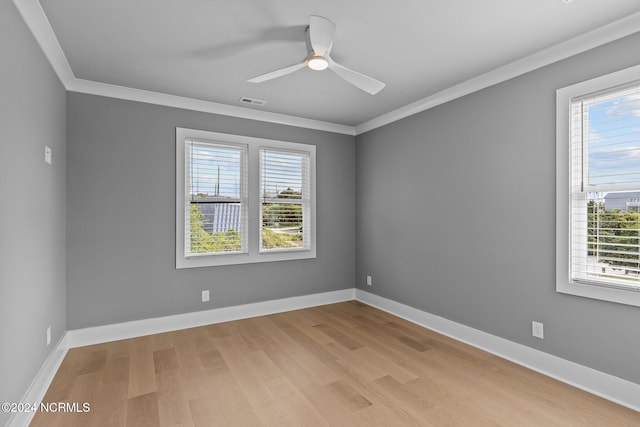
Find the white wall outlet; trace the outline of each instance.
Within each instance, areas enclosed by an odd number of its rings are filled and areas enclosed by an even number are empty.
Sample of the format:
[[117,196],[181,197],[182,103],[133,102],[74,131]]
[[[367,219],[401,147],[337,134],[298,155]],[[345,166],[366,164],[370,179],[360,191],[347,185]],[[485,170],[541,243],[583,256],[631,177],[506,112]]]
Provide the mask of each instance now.
[[210,291],[208,290],[203,290],[202,293],[202,300],[203,302],[207,302],[210,301]]
[[45,147],[45,154],[44,159],[47,164],[51,165],[52,163],[52,150],[50,147],[46,146]]
[[368,275],[366,277],[366,282],[368,286],[372,286],[372,277]]
[[544,328],[543,323],[532,321],[532,336],[540,339],[544,339]]
[[46,345],[49,346],[51,342],[51,326],[49,326],[46,330]]

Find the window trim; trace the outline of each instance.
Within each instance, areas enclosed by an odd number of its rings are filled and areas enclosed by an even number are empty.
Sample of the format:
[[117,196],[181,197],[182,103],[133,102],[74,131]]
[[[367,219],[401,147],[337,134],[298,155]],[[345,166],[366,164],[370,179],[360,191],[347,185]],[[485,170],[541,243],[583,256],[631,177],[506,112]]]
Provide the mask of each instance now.
[[571,115],[570,108],[572,100],[600,92],[640,80],[640,65],[625,69],[556,90],[556,292],[635,306],[640,306],[640,292],[633,289],[625,289],[578,282],[571,280],[570,249],[570,232],[571,228],[570,211],[571,186],[570,175],[570,156],[571,140],[570,129]]
[[[175,233],[175,255],[176,269],[212,266],[229,265],[316,258],[316,149],[315,145],[230,134],[176,127],[176,187],[175,212],[176,216]],[[246,147],[248,230],[247,253],[216,254],[202,255],[186,258],[185,253],[185,142],[188,139],[231,145],[241,145]],[[260,251],[261,221],[260,223],[261,210],[259,177],[260,165],[260,148],[268,148],[309,153],[310,200],[309,225],[310,244],[308,248],[290,249],[279,251]]]
[[[260,208],[260,224],[262,228],[263,221],[263,215],[262,207],[264,203],[264,199],[262,196],[262,182],[263,176],[262,151],[276,152],[280,152],[292,154],[304,155],[308,156],[308,162],[303,169],[303,187],[310,196],[316,193],[310,189],[312,180],[310,175],[311,171],[311,156],[308,150],[297,150],[289,149],[285,150],[269,146],[260,145],[259,150],[260,161],[259,172],[259,185],[261,197],[259,198]],[[311,198],[304,197],[301,199],[289,199],[285,202],[280,200],[272,200],[270,203],[276,202],[286,204],[298,204],[303,207],[303,224],[308,224],[310,220],[313,211],[312,207]],[[263,234],[261,228],[259,246],[259,252],[263,254],[279,252],[289,252],[294,251],[309,250],[312,242],[304,242],[303,248],[277,248],[263,249]],[[306,171],[304,169],[310,169]]]
[[[191,144],[205,144],[221,148],[226,148],[239,150],[241,155],[240,160],[240,174],[241,178],[239,202],[245,212],[248,208],[248,186],[247,145],[227,142],[199,139],[192,136],[188,138]],[[236,251],[213,253],[192,253],[184,258],[188,259],[206,256],[235,255],[243,255],[248,253],[248,213],[240,216],[242,220],[240,225],[241,239],[241,249]],[[187,223],[183,217],[184,244],[183,247],[185,249],[190,246],[189,233],[187,233]],[[184,168],[182,175],[184,180],[189,173],[190,168],[185,159],[182,163]],[[185,137],[182,144],[183,156],[186,151],[187,137]],[[187,183],[185,179],[182,188],[183,189],[187,188]],[[183,192],[183,199],[186,205],[187,199]],[[184,206],[183,214],[186,215],[186,206]]]

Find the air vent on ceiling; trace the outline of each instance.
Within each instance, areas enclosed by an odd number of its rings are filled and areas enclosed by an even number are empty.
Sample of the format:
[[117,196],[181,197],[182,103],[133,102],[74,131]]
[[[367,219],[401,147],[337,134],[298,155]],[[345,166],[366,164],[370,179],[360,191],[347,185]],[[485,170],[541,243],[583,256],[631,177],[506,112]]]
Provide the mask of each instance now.
[[247,97],[241,97],[240,100],[240,102],[248,104],[250,104],[258,106],[262,106],[266,104],[266,101],[262,100],[255,99]]

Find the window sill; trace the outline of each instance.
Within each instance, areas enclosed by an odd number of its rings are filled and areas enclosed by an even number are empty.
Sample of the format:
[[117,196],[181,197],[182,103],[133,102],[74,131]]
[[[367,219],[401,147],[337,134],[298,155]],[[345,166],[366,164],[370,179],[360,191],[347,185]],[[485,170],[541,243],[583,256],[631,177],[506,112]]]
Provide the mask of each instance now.
[[612,302],[634,306],[640,306],[640,292],[632,289],[621,289],[610,287],[579,283],[575,282],[563,281],[558,280],[556,286],[556,291],[561,293]]
[[176,269],[217,266],[246,264],[267,262],[282,261],[305,259],[311,259],[316,258],[315,250],[295,250],[297,251],[287,250],[289,251],[265,252],[254,255],[245,254],[228,254],[206,255],[200,255],[188,258],[176,258]]

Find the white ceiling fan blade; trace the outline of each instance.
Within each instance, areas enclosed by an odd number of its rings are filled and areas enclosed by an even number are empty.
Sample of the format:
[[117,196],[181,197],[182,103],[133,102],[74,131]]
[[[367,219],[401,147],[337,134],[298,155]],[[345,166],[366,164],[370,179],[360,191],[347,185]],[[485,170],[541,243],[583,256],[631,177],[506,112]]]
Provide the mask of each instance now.
[[263,74],[248,80],[248,82],[255,83],[259,83],[280,77],[294,72],[300,69],[305,67],[305,62],[302,62],[280,69]]
[[335,29],[335,23],[328,19],[320,16],[312,15],[310,17],[309,32],[309,38],[312,48],[317,56],[322,56],[329,53],[332,46]]
[[372,95],[376,94],[385,87],[385,84],[373,78],[352,70],[339,64],[328,57],[329,67],[332,70],[342,78],[360,89]]

